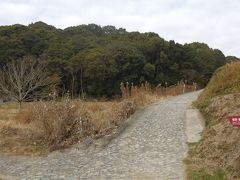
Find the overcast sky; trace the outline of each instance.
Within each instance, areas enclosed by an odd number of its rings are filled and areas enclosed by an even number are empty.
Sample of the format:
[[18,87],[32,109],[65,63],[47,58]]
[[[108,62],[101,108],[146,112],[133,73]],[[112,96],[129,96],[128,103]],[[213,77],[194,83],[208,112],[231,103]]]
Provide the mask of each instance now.
[[223,51],[225,55],[235,55],[240,57],[240,0],[0,0],[0,25],[9,25],[18,23],[27,25],[33,22],[42,21],[60,28],[65,28],[69,26],[94,23],[102,26],[107,25],[114,25],[119,28],[122,27],[129,31],[152,32],[156,32],[162,37],[167,40],[174,40],[180,43],[187,43],[196,41],[208,43],[210,47],[219,49]]

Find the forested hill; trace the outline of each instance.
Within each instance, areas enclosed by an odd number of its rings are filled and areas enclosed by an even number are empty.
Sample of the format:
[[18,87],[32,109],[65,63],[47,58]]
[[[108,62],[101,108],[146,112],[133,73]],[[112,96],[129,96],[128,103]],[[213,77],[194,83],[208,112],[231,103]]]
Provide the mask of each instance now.
[[166,41],[157,34],[152,32],[148,33],[128,32],[122,28],[118,29],[113,26],[107,26],[103,27],[93,24],[70,27],[62,30],[46,24],[42,22],[37,22],[26,26],[22,25],[0,26],[0,65],[2,66],[12,59],[17,60],[28,55],[39,57],[48,61],[48,68],[50,73],[56,73],[60,76],[62,81],[61,88],[67,90],[73,91],[77,97],[82,89],[90,96],[104,96],[111,97],[119,92],[119,86],[120,82],[128,82],[136,84],[147,81],[154,85],[169,83],[168,85],[174,84],[181,80],[186,80],[190,83],[197,82],[201,87],[205,86],[215,70],[217,68],[225,63],[226,59],[224,55],[220,50],[210,48],[207,44],[195,42],[190,44],[180,44],[173,41]]

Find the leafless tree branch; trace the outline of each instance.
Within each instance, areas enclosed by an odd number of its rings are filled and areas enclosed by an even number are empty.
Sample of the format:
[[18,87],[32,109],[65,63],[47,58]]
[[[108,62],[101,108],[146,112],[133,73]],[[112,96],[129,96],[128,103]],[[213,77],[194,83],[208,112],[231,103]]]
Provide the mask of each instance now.
[[31,57],[25,57],[21,59],[13,61],[13,60],[1,69],[0,70],[0,96],[7,97],[14,99],[19,102],[20,106],[23,101],[31,101],[35,99],[42,98],[46,97],[57,84],[59,81],[59,77],[55,75],[49,76],[46,69],[46,65],[39,60]]

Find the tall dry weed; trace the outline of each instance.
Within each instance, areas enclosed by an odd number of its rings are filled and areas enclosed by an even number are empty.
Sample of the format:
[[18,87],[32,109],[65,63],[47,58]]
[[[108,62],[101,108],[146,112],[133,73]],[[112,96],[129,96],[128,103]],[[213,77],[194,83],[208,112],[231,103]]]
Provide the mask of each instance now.
[[89,130],[91,126],[88,120],[88,115],[82,111],[78,109],[78,107],[71,101],[69,97],[65,97],[63,101],[59,102],[54,101],[44,102],[39,102],[34,105],[32,111],[32,117],[35,122],[44,132],[43,140],[49,146],[53,146],[61,144],[64,145],[69,145],[75,143],[85,136],[89,134]]
[[194,83],[191,85],[185,84],[184,82],[180,82],[175,85],[169,86],[168,87],[166,82],[164,86],[160,84],[156,87],[154,88],[147,82],[143,83],[139,86],[134,86],[132,82],[130,86],[128,82],[126,83],[121,83],[120,86],[121,91],[122,95],[122,99],[128,99],[133,100],[136,104],[138,106],[144,106],[153,102],[161,98],[170,96],[174,96],[193,91],[197,90],[197,85],[198,84]]

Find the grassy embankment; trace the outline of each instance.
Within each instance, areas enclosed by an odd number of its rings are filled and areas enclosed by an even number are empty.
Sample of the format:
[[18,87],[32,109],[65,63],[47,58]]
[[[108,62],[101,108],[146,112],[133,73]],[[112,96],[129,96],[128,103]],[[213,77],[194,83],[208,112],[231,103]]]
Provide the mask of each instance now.
[[[72,100],[67,97],[62,98],[58,100],[54,100],[45,102],[40,102],[24,103],[21,111],[19,113],[17,104],[11,103],[4,104],[0,106],[0,152],[4,153],[21,154],[35,154],[42,155],[54,150],[65,148],[78,142],[83,141],[86,137],[97,138],[107,135],[112,135],[117,132],[118,128],[122,126],[125,120],[139,108],[149,104],[164,97],[177,95],[183,93],[183,84],[167,88],[159,88],[151,89],[148,83],[140,87],[134,87],[122,86],[121,89],[123,98],[116,100],[107,102]],[[193,90],[193,87],[189,87],[189,90]]]
[[186,160],[188,171],[188,179],[210,179],[214,179],[218,180],[225,179],[240,179],[240,127],[233,127],[228,120],[229,116],[240,115],[240,62],[233,62],[235,63],[230,63],[218,69],[214,74],[209,83],[195,103],[205,117],[206,121],[206,127],[202,135],[200,142],[193,145],[190,145],[189,156]]

